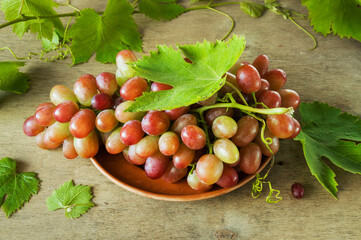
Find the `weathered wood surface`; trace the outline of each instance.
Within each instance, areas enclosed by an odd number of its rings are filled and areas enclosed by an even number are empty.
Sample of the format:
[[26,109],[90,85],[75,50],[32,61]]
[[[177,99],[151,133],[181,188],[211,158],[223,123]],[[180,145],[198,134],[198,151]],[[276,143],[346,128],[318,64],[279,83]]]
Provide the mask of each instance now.
[[[34,112],[37,105],[49,100],[49,92],[53,85],[62,84],[71,87],[79,75],[86,73],[97,74],[103,71],[115,71],[115,65],[103,65],[92,59],[87,63],[78,65],[71,68],[65,67],[72,61],[68,60],[51,63],[46,63],[36,60],[29,61],[25,69],[32,79],[30,91],[23,95],[8,94],[0,91],[0,157],[8,156],[17,160],[19,171],[36,171],[42,182],[40,192],[29,201],[21,211],[14,214],[7,220],[3,212],[0,213],[0,239],[216,239],[216,237],[231,238],[236,234],[236,239],[361,239],[360,213],[361,209],[361,176],[348,173],[332,166],[336,174],[339,185],[339,200],[335,200],[318,182],[311,174],[304,159],[300,144],[289,140],[281,142],[281,149],[277,156],[276,164],[272,170],[270,177],[274,187],[280,190],[284,200],[277,204],[266,204],[264,195],[256,200],[251,197],[251,183],[246,185],[240,189],[226,195],[212,199],[194,202],[167,202],[148,199],[123,190],[111,182],[98,172],[88,159],[67,160],[62,155],[61,150],[47,151],[39,149],[32,138],[26,137],[22,131],[23,121]],[[242,56],[243,61],[252,61],[258,54],[267,54],[271,60],[271,68],[283,68],[288,76],[287,87],[297,90],[304,101],[323,101],[357,115],[361,115],[360,97],[361,85],[361,43],[354,40],[342,39],[336,36],[323,37],[319,34],[315,34],[319,44],[317,50],[307,51],[313,45],[312,41],[289,21],[272,13],[266,13],[262,18],[256,19],[250,18],[240,11],[238,6],[232,5],[218,8],[234,16],[236,23],[234,34],[246,34],[247,47]],[[154,50],[156,44],[184,44],[199,41],[220,39],[231,24],[227,18],[208,10],[188,12],[172,22],[157,22],[137,15],[136,20],[144,37],[144,51]],[[82,217],[75,220],[65,219],[63,211],[48,212],[45,204],[46,198],[51,195],[52,191],[69,179],[74,179],[76,184],[93,185],[95,207]],[[0,30],[0,47],[9,46],[20,56],[25,56],[30,50],[35,51],[39,50],[40,43],[31,35],[26,35],[21,41],[8,28]],[[299,201],[290,195],[290,187],[296,181],[305,185],[305,197]],[[106,1],[78,1],[72,3],[81,8],[88,6],[95,7],[100,10],[105,9]],[[284,6],[305,14],[305,8],[300,5],[299,1],[281,1]],[[13,59],[7,51],[1,51],[0,61]],[[311,29],[305,20],[298,21],[309,30]]]

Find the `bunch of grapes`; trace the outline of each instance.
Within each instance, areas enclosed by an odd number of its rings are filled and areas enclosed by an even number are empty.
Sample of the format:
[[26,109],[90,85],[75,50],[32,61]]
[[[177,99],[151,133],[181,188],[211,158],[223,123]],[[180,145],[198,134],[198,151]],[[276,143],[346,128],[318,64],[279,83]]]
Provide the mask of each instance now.
[[[66,158],[72,159],[78,156],[85,158],[93,157],[97,154],[100,144],[104,144],[108,154],[122,154],[127,161],[143,168],[148,177],[153,179],[162,178],[167,182],[174,183],[186,177],[190,188],[201,191],[207,191],[215,184],[225,188],[236,186],[240,173],[253,174],[258,170],[263,157],[271,156],[279,150],[279,138],[294,138],[300,131],[300,124],[289,113],[289,108],[297,109],[300,102],[299,96],[295,91],[283,88],[287,79],[284,71],[279,69],[268,70],[269,61],[266,55],[259,55],[252,64],[243,61],[225,74],[226,84],[209,98],[192,105],[164,111],[134,112],[126,112],[127,108],[134,103],[135,99],[148,91],[164,91],[174,88],[169,85],[156,82],[150,82],[140,76],[135,76],[135,72],[129,64],[137,60],[131,51],[125,50],[118,53],[116,58],[117,68],[116,75],[104,71],[96,77],[89,74],[83,75],[75,82],[73,91],[64,86],[58,85],[53,87],[50,93],[51,102],[44,103],[38,106],[34,115],[25,120],[23,127],[24,133],[29,136],[34,136],[39,147],[45,149],[53,149],[63,145],[63,153]],[[188,58],[184,61],[191,62]]]

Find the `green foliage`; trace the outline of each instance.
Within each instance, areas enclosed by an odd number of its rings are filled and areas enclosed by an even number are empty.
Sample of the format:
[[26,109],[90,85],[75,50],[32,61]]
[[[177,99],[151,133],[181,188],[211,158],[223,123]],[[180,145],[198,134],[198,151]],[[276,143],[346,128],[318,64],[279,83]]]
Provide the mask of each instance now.
[[[161,110],[177,108],[183,106],[187,106],[210,97],[223,86],[225,80],[223,76],[226,71],[233,66],[245,48],[245,39],[235,35],[226,42],[217,41],[215,44],[207,41],[190,45],[178,46],[179,50],[175,50],[171,47],[163,46],[158,46],[158,52],[150,52],[150,56],[144,56],[142,60],[139,60],[133,65],[137,75],[152,81],[168,84],[174,87],[171,90],[145,93],[143,96],[137,98],[135,103],[127,111],[136,111]],[[192,63],[187,63],[183,58],[182,54],[192,61]]]
[[115,62],[115,57],[118,52],[125,49],[131,49],[137,51],[142,51],[142,42],[140,38],[141,36],[137,29],[137,25],[132,17],[133,9],[127,0],[109,0],[104,14],[101,16],[92,9],[85,9],[80,12],[81,16],[77,19],[75,24],[71,28],[69,32],[69,38],[72,38],[73,42],[71,48],[73,59],[73,64],[85,62],[96,52],[96,59],[100,62],[104,63],[111,62]]
[[338,35],[342,38],[345,37],[349,38],[351,37],[361,42],[361,0],[317,0],[319,1],[311,0],[302,0],[302,4],[308,8],[309,12],[309,19],[311,20],[311,24],[316,32],[319,32],[326,36],[328,34],[332,32]]
[[10,158],[4,158],[0,160],[0,205],[8,217],[17,210],[18,210],[23,206],[25,202],[29,201],[30,197],[38,192],[39,188],[40,180],[36,177],[36,173],[30,172],[20,173],[16,173],[16,162]]
[[252,17],[257,18],[261,17],[262,15],[267,9],[263,4],[259,4],[254,2],[246,1],[244,1],[240,3],[240,7],[244,12]]
[[175,2],[178,0],[141,0],[139,3],[139,11],[149,17],[153,19],[158,20],[162,19],[169,20],[176,18],[179,15],[185,11],[185,9],[180,5]]
[[25,73],[19,72],[18,68],[23,66],[26,64],[23,62],[18,62],[15,61],[11,62],[0,62],[0,90],[11,92],[19,94],[25,93],[26,91],[29,87],[29,82],[28,84],[29,77]]
[[71,181],[66,182],[61,186],[53,192],[51,196],[47,198],[46,202],[49,211],[53,211],[59,209],[65,209],[65,216],[69,218],[77,218],[88,211],[94,204],[91,200],[93,197],[91,193],[91,187],[84,185],[74,185],[72,179]]
[[[1,3],[1,8],[4,12],[6,21],[12,21],[18,19],[21,15],[30,16],[47,16],[54,15],[57,13],[52,9],[58,6],[54,1],[50,0],[3,0]],[[13,26],[13,31],[20,37],[30,30],[31,32],[36,33],[39,39],[43,38],[52,39],[54,29],[55,29],[62,33],[64,29],[62,24],[59,18],[50,18],[44,19],[37,19],[16,23]]]
[[349,172],[361,174],[361,145],[351,141],[361,141],[361,118],[343,112],[339,109],[330,106],[324,103],[315,102],[310,104],[301,103],[300,112],[302,119],[302,131],[295,139],[302,143],[305,157],[312,174],[316,176],[320,183],[337,199],[337,185],[334,172],[321,160],[324,156],[337,166]]
[[53,36],[51,40],[44,38],[42,38],[42,47],[45,52],[50,52],[55,50],[59,47],[60,41],[59,35],[55,32],[53,32]]

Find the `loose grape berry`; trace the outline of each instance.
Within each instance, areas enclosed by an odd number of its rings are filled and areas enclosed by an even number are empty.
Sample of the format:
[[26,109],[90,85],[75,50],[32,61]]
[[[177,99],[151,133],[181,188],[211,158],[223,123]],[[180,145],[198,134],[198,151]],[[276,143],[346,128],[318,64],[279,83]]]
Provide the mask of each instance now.
[[304,194],[304,190],[303,186],[299,183],[294,183],[291,188],[292,195],[297,199],[298,199],[302,198]]

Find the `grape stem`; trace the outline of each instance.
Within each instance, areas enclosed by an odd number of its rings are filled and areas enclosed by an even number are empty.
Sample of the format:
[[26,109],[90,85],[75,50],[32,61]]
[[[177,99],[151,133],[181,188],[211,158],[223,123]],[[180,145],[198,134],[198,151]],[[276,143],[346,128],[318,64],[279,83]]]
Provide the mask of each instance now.
[[248,103],[247,102],[240,91],[239,91],[237,87],[236,87],[231,83],[227,81],[225,81],[225,84],[232,88],[238,95],[241,99],[244,104],[244,105],[248,106]]
[[276,114],[293,113],[293,109],[292,107],[288,108],[284,108],[280,107],[281,108],[263,109],[255,108],[236,103],[220,103],[212,105],[202,107],[195,109],[190,110],[195,113],[196,112],[202,115],[204,111],[215,108],[234,108],[239,109],[244,112],[250,112],[268,115]]

